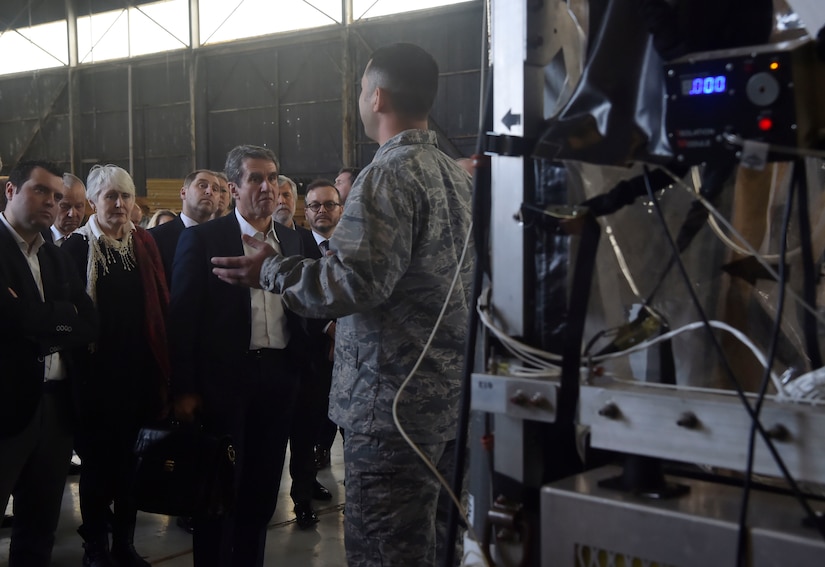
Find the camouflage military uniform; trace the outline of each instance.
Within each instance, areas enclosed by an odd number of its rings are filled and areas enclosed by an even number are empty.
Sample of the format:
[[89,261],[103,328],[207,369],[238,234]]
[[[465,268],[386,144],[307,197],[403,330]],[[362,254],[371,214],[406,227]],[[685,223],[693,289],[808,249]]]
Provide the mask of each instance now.
[[[346,546],[351,565],[431,565],[434,532],[431,521],[438,489],[423,469],[403,479],[396,474],[417,459],[400,437],[392,418],[392,403],[397,390],[414,365],[432,331],[459,262],[471,217],[471,184],[467,173],[437,148],[434,132],[410,129],[388,140],[358,177],[329,246],[336,254],[315,261],[275,256],[265,261],[260,280],[263,288],[280,293],[289,308],[306,317],[337,319],[334,379],[330,395],[330,418],[346,430],[345,448],[347,507]],[[444,452],[444,445],[455,437],[464,342],[469,306],[472,249],[468,251],[457,285],[429,351],[398,402],[399,419],[407,434],[437,460]],[[384,516],[387,504],[397,512],[398,523]],[[380,526],[381,535],[369,530],[369,525]]]

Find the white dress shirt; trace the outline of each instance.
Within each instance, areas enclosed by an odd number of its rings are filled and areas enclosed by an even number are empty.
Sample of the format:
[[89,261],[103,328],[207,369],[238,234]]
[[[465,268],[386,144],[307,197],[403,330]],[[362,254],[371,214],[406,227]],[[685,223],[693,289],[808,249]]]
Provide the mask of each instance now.
[[[276,349],[282,349],[286,347],[290,338],[287,320],[281,296],[259,289],[250,289],[251,313],[251,327],[250,350],[265,348]],[[281,253],[280,244],[274,229],[274,220],[270,218],[270,227],[266,235],[252,227],[241,215],[236,207],[235,212],[242,233],[268,243],[279,253]],[[244,243],[244,252],[247,256],[252,255],[257,251]]]
[[186,213],[181,212],[179,215],[183,223],[185,228],[188,228],[199,224],[199,223],[190,217],[185,214]]
[[[45,240],[42,235],[38,233],[34,241],[30,246],[17,232],[11,225],[6,218],[4,213],[0,213],[0,218],[9,230],[10,233],[17,243],[30,269],[37,286],[40,295],[41,301],[44,301],[44,291],[39,260],[37,254],[41,246],[45,244]],[[62,359],[59,352],[44,356],[44,380],[61,380],[66,378],[66,371],[65,364]]]
[[53,224],[50,228],[53,237],[53,241],[55,245],[60,246],[64,243],[66,239],[70,235],[65,235],[58,229]]

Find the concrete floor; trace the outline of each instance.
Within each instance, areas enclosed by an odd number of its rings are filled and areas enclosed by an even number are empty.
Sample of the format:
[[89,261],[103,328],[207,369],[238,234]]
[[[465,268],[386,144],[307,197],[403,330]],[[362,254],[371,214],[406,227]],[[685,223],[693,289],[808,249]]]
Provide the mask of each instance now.
[[[277,565],[281,567],[341,567],[345,565],[343,528],[344,474],[341,440],[338,436],[332,450],[332,467],[318,472],[318,480],[333,493],[332,502],[313,502],[320,521],[315,527],[307,530],[300,530],[295,523],[289,491],[291,481],[286,466],[284,471],[276,511],[270,523],[266,546],[266,565]],[[151,564],[166,567],[187,567],[193,565],[191,536],[176,526],[175,518],[139,512],[135,539],[135,547]],[[82,541],[75,531],[80,522],[77,476],[70,476],[67,480],[62,513],[52,560],[53,567],[80,567],[82,559]],[[9,529],[0,529],[0,567],[8,566]],[[9,514],[13,504],[9,502]]]

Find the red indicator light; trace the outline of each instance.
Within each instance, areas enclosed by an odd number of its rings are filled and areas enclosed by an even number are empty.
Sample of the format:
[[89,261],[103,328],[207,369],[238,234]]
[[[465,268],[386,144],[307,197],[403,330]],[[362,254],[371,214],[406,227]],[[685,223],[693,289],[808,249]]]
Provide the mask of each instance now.
[[763,131],[768,131],[772,129],[773,123],[772,119],[767,117],[763,117],[758,120],[758,128]]

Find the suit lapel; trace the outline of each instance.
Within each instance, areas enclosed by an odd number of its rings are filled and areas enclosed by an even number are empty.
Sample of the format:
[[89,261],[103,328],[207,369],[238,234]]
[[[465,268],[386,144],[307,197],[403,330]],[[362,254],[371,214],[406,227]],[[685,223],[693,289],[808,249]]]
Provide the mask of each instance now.
[[[215,250],[218,256],[240,256],[244,255],[244,251],[241,236],[240,226],[234,213],[211,222],[221,223],[218,235],[219,240],[216,246]],[[232,286],[238,306],[244,309],[237,313],[245,313],[246,328],[251,324],[251,308],[250,289],[244,287]]]
[[4,249],[2,256],[9,280],[18,295],[29,297],[41,297],[30,268],[25,258],[13,236],[9,231],[4,223],[0,222],[0,236]]
[[52,254],[52,250],[48,250],[48,244],[44,244],[39,251],[38,256],[41,274],[41,281],[43,282],[44,296],[44,300],[51,300],[57,298],[57,294],[60,283],[55,275],[55,259]]
[[231,243],[228,248],[233,256],[244,255],[244,251],[240,226],[235,214],[228,216],[228,222],[226,224],[226,242]]
[[300,244],[300,239],[297,232],[275,222],[273,223],[275,232],[278,238],[281,248],[281,254],[287,256],[302,255],[302,252]]

